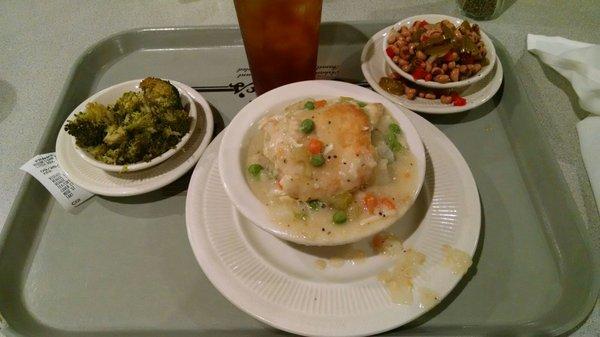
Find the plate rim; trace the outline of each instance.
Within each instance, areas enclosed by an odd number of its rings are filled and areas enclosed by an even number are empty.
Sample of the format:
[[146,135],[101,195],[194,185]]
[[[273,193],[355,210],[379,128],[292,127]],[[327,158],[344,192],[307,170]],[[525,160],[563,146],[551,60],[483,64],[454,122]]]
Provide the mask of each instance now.
[[[424,106],[402,103],[397,101],[397,97],[387,92],[381,88],[373,77],[367,66],[369,63],[366,59],[367,50],[371,46],[376,49],[377,39],[383,38],[383,35],[387,33],[395,25],[391,25],[382,29],[369,38],[362,50],[360,60],[362,73],[372,89],[395,104],[403,107],[412,111],[431,114],[449,114],[458,113],[470,110],[480,106],[490,100],[499,90],[503,82],[503,67],[497,54],[495,64],[488,76],[493,73],[492,81],[488,85],[491,89],[491,93],[476,103],[468,103],[464,106],[457,107],[452,105],[445,107],[439,106],[422,105]],[[497,80],[493,80],[496,76],[500,77]],[[384,64],[386,60],[381,60]],[[439,110],[444,108],[444,112]]]
[[[417,314],[397,323],[388,324],[365,331],[333,331],[322,328],[306,329],[290,326],[290,319],[279,319],[280,312],[264,309],[259,313],[253,311],[261,302],[275,305],[260,298],[247,299],[255,292],[249,292],[246,286],[240,282],[222,262],[217,253],[212,246],[205,226],[197,226],[193,224],[195,216],[202,213],[199,208],[194,209],[188,205],[197,204],[203,190],[200,185],[202,176],[207,176],[210,172],[211,167],[218,158],[218,148],[219,144],[211,144],[217,148],[209,150],[204,154],[213,156],[210,166],[202,165],[197,165],[193,173],[186,198],[186,229],[192,250],[199,265],[209,280],[224,297],[242,311],[262,322],[284,331],[300,334],[338,336],[359,336],[384,332],[396,328],[416,319],[436,306],[425,309]],[[480,199],[473,175],[466,161],[451,141],[439,130],[419,115],[411,112],[409,117],[415,124],[430,129],[433,138],[442,138],[451,151],[459,154],[455,162],[459,165],[458,169],[465,172],[461,174],[466,178],[464,184],[470,186],[465,194],[472,203],[472,214],[473,220],[468,229],[464,231],[465,235],[458,235],[453,246],[469,247],[466,251],[472,258],[475,253],[480,240],[481,226],[481,210]],[[464,275],[450,278],[450,286],[447,292],[441,296],[440,301],[453,291]],[[222,138],[222,133],[215,138],[214,143],[219,142]]]

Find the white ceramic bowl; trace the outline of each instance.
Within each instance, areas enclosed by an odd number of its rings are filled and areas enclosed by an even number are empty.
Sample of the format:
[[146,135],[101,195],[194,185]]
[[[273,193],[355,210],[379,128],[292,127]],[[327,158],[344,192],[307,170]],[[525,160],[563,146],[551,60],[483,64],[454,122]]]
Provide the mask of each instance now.
[[[179,143],[173,148],[147,162],[141,162],[124,165],[113,165],[104,163],[97,160],[83,149],[76,145],[75,141],[75,137],[71,137],[73,145],[78,154],[88,163],[103,170],[111,172],[126,172],[142,170],[156,165],[166,160],[183,147],[189,139],[195,127],[197,119],[197,113],[196,106],[193,101],[185,91],[180,86],[178,82],[169,80],[178,90],[184,107],[192,118],[189,132],[183,136]],[[93,102],[97,102],[106,105],[113,105],[125,92],[132,91],[141,91],[139,85],[142,80],[138,79],[117,84],[102,90],[87,99],[74,109],[74,112],[83,111],[88,103]]]
[[404,71],[389,57],[385,51],[388,45],[387,38],[392,30],[399,31],[402,26],[406,26],[411,27],[414,22],[425,20],[430,23],[435,23],[447,20],[451,22],[456,26],[460,25],[464,20],[446,15],[432,14],[425,14],[407,18],[396,23],[390,31],[385,33],[382,42],[383,53],[385,61],[392,69],[406,79],[412,82],[425,87],[441,89],[445,89],[461,87],[469,85],[481,80],[493,69],[496,58],[496,54],[494,46],[489,37],[480,29],[480,33],[481,39],[485,45],[487,52],[485,56],[489,63],[488,65],[482,67],[478,73],[464,80],[446,83],[439,83],[434,81],[414,80],[412,75]]
[[336,238],[308,239],[285,229],[276,223],[268,213],[266,207],[252,192],[245,178],[245,147],[249,133],[264,116],[282,111],[285,107],[299,100],[309,97],[316,98],[333,98],[343,96],[352,97],[360,101],[382,103],[403,130],[410,150],[416,158],[417,168],[417,183],[413,192],[410,204],[414,202],[423,184],[425,173],[425,151],[421,140],[416,130],[404,113],[405,109],[394,104],[371,90],[347,83],[335,81],[316,80],[293,83],[283,86],[270,91],[256,98],[242,109],[231,122],[224,132],[223,140],[219,152],[219,168],[225,189],[232,202],[241,213],[262,229],[282,239],[306,245],[327,246],[351,243],[374,234],[388,227],[398,219],[387,219],[371,224],[369,230],[351,234],[342,238]]

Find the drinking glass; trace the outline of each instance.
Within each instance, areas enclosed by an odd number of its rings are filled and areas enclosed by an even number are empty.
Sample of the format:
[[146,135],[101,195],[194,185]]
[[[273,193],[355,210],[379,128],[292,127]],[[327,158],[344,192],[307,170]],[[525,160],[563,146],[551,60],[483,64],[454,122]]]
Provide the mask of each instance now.
[[241,31],[256,94],[259,95],[272,89],[286,84],[315,78],[318,46],[318,39],[322,4],[322,0],[234,0],[237,16]]

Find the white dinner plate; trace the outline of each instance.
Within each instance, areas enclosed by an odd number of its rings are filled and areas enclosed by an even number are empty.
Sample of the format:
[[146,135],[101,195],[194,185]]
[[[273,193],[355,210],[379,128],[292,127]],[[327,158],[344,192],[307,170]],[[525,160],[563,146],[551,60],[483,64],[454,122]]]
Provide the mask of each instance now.
[[94,166],[85,161],[77,152],[69,134],[64,129],[64,124],[60,129],[56,144],[56,153],[59,164],[73,183],[93,193],[108,196],[128,196],[146,193],[160,188],[176,180],[188,171],[198,160],[209,143],[212,136],[214,126],[211,108],[204,98],[196,91],[190,87],[179,82],[172,81],[177,87],[181,88],[195,101],[197,110],[197,119],[195,128],[186,144],[167,160],[155,166],[139,171],[122,173],[118,172],[108,172]]
[[[385,287],[377,280],[377,274],[391,266],[394,260],[384,256],[371,254],[367,238],[352,245],[329,247],[312,247],[295,244],[279,239],[256,226],[237,212],[227,196],[220,177],[217,159],[222,133],[209,146],[196,166],[187,191],[186,210],[186,222],[189,240],[197,261],[213,285],[230,301],[242,310],[263,322],[289,332],[305,335],[338,336],[356,336],[374,334],[398,327],[418,317],[433,307],[422,301],[418,292],[413,293],[415,300],[412,306],[392,303]],[[462,277],[451,272],[444,264],[443,245],[449,245],[465,252],[472,257],[476,249],[479,236],[481,216],[478,192],[470,169],[457,149],[441,131],[418,115],[408,111],[408,116],[421,136],[428,153],[425,183],[415,204],[399,222],[387,229],[405,241],[404,245],[426,254],[426,260],[418,277],[413,280],[416,289],[426,288],[435,292],[440,301],[450,292]],[[368,256],[364,259],[346,263],[336,267],[330,262],[324,270],[317,267],[316,260],[339,256],[349,249],[362,249]]]
[[390,26],[383,29],[371,37],[364,47],[361,56],[361,69],[366,79],[372,88],[380,94],[395,103],[411,110],[420,112],[436,114],[443,114],[456,113],[472,109],[483,104],[493,97],[500,87],[503,79],[503,69],[500,61],[497,57],[494,67],[485,78],[471,85],[461,88],[455,89],[466,99],[467,104],[463,106],[455,106],[451,104],[443,104],[438,100],[431,100],[418,97],[412,101],[404,97],[391,94],[381,88],[378,83],[381,78],[392,72],[391,68],[386,63],[381,46],[384,35],[394,26]]

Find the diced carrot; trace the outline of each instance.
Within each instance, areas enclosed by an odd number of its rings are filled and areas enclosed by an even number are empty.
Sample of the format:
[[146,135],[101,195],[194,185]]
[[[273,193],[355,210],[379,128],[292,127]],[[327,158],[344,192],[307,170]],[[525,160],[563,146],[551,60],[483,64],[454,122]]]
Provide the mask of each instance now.
[[373,194],[369,193],[367,193],[363,199],[364,205],[370,214],[373,214],[378,204],[378,200],[377,199]]
[[386,197],[382,197],[381,199],[380,197],[380,202],[386,207],[390,209],[396,209],[396,205],[395,204],[390,198]]
[[319,140],[315,138],[311,138],[308,145],[308,149],[311,154],[318,154],[322,152],[324,144]]
[[316,101],[315,102],[315,107],[318,108],[324,107],[326,104],[326,100],[318,100]]

